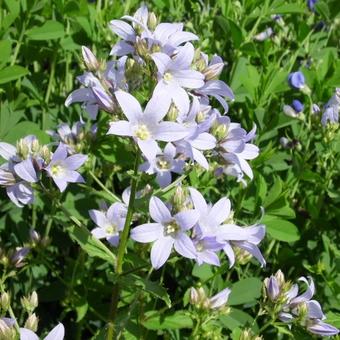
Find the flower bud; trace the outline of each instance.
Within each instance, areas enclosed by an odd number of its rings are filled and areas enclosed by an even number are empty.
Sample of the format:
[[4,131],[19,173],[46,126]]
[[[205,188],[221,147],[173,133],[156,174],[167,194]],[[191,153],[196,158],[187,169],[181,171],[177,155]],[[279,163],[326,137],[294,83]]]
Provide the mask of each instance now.
[[97,59],[93,53],[90,49],[84,46],[82,46],[82,54],[84,62],[86,66],[89,71],[97,71],[99,68],[99,63]]
[[299,116],[299,112],[298,114],[290,105],[284,105],[283,107],[283,111],[286,116],[296,118]]
[[17,268],[19,268],[25,265],[24,260],[27,256],[30,250],[30,248],[26,247],[17,247],[16,250],[10,259],[11,263]]
[[16,333],[15,329],[7,324],[4,320],[0,318],[0,339],[12,340],[16,339]]
[[280,288],[276,278],[274,276],[270,276],[270,278],[265,282],[266,286],[267,294],[270,300],[274,302],[275,302],[278,297],[280,293]]
[[20,139],[17,143],[16,145],[17,153],[20,158],[25,159],[28,157],[30,151],[29,147],[24,139]]
[[191,287],[190,290],[190,303],[194,305],[197,305],[199,302],[199,295],[197,291],[194,287]]
[[183,189],[181,185],[178,185],[175,190],[175,192],[173,196],[173,206],[175,211],[179,212],[187,209],[187,202],[188,196],[185,190]]
[[21,303],[23,307],[27,312],[32,313],[34,310],[38,305],[38,297],[36,292],[34,291],[30,296],[26,297],[22,297],[21,299]]
[[41,239],[40,235],[39,234],[36,230],[32,229],[29,232],[30,239],[32,243],[39,243]]
[[148,26],[152,31],[156,28],[157,24],[157,18],[154,12],[150,12],[148,16]]
[[143,57],[147,56],[149,52],[148,49],[147,42],[144,40],[138,37],[136,37],[136,45],[135,43],[136,52],[142,57]]
[[228,126],[225,124],[219,124],[214,126],[213,125],[212,132],[213,136],[215,136],[217,140],[222,140],[227,136],[228,130]]
[[8,293],[6,292],[5,292],[1,294],[0,301],[0,307],[6,312],[8,309],[10,305],[10,298]]
[[282,287],[285,283],[285,278],[283,272],[280,270],[279,270],[275,273],[275,277],[278,283],[279,287]]
[[207,81],[215,79],[220,75],[223,69],[224,65],[224,63],[218,63],[211,65],[204,69],[203,73],[205,76],[205,80]]
[[37,316],[33,312],[28,318],[25,323],[25,328],[29,329],[34,332],[36,332],[38,328],[38,322],[39,320]]
[[13,176],[12,172],[0,168],[0,185],[5,187],[14,185],[16,182],[14,175]]
[[177,117],[178,117],[179,111],[175,104],[173,103],[172,103],[166,116],[169,121],[176,121]]

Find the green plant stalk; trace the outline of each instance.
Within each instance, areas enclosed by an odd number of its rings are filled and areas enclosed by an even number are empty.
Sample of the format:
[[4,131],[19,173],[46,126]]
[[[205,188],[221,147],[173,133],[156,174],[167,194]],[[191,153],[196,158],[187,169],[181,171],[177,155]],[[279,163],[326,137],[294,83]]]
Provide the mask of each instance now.
[[121,199],[118,197],[116,195],[106,188],[106,187],[98,178],[93,172],[93,171],[90,170],[89,173],[90,175],[99,186],[107,193],[116,201],[119,202],[121,202]]
[[113,288],[111,301],[111,305],[109,319],[107,334],[106,340],[113,340],[116,331],[115,328],[115,323],[114,325],[119,300],[120,290],[119,281],[119,277],[122,273],[123,262],[127,244],[134,208],[134,203],[135,199],[138,180],[137,176],[139,163],[140,152],[137,150],[134,166],[134,170],[133,177],[131,181],[131,191],[129,200],[128,209],[123,231],[121,235],[118,249],[116,271],[117,277],[118,275],[117,282]]

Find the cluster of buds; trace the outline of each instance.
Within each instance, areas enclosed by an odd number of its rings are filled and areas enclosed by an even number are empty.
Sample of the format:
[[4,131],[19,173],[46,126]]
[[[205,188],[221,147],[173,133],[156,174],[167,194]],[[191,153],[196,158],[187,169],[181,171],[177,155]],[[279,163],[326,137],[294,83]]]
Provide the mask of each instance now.
[[276,274],[264,280],[264,292],[265,300],[269,300],[265,307],[270,314],[278,317],[281,321],[290,325],[295,324],[303,327],[311,333],[323,336],[329,336],[338,334],[339,330],[335,327],[324,322],[326,318],[318,301],[312,299],[315,292],[314,282],[310,276],[307,280],[305,277],[300,277],[298,281],[303,282],[307,285],[307,290],[303,293],[299,295],[299,286],[285,281],[283,273],[279,270]]
[[226,288],[217,294],[209,298],[206,294],[203,287],[196,288],[192,287],[190,289],[190,303],[196,307],[196,308],[204,310],[217,311],[224,314],[229,314],[230,308],[226,306],[231,290]]

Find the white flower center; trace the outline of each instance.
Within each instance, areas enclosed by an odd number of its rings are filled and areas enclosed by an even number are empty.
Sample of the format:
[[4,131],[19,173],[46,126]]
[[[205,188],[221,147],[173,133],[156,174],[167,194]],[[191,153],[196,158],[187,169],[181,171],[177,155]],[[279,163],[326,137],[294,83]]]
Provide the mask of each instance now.
[[204,246],[202,242],[198,242],[196,245],[196,249],[199,253],[200,252],[204,250]]
[[54,176],[60,176],[62,175],[64,170],[62,166],[59,164],[54,164],[53,166],[52,164],[51,170],[51,174]]
[[161,170],[169,170],[171,167],[171,161],[164,156],[158,156],[156,162],[157,167]]
[[174,221],[172,221],[166,225],[164,230],[165,236],[173,236],[180,230],[180,226],[178,225],[176,221],[172,220]]
[[146,140],[150,138],[150,132],[148,128],[145,124],[140,124],[135,131],[135,133],[136,137],[142,140]]
[[105,230],[107,234],[112,235],[117,234],[117,226],[113,224],[108,226],[107,226]]
[[163,77],[163,79],[167,82],[171,81],[173,78],[172,74],[170,72],[166,72]]

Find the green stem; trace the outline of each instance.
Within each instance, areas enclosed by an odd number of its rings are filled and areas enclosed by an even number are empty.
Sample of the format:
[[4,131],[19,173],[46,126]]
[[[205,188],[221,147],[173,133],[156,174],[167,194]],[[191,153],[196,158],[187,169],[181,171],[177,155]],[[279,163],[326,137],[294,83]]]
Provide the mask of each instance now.
[[22,26],[21,32],[17,43],[15,49],[14,53],[13,58],[10,65],[13,66],[16,62],[22,43],[25,32],[26,26],[26,20],[24,20]]
[[90,175],[99,186],[115,200],[115,201],[120,202],[121,200],[120,198],[116,196],[116,195],[106,188],[106,187],[96,176],[93,172],[93,171],[89,170],[91,171],[88,172]]
[[111,304],[108,327],[106,340],[113,340],[116,331],[114,322],[115,322],[120,292],[119,277],[122,273],[123,262],[127,244],[134,208],[134,204],[136,193],[138,180],[137,176],[138,170],[140,154],[138,150],[135,160],[133,177],[131,181],[131,189],[129,201],[127,214],[125,222],[123,231],[121,235],[118,250],[117,257],[116,274],[118,275],[117,282],[114,286],[112,293]]

